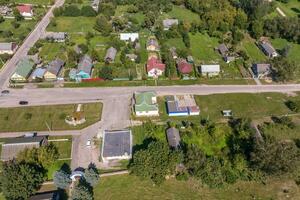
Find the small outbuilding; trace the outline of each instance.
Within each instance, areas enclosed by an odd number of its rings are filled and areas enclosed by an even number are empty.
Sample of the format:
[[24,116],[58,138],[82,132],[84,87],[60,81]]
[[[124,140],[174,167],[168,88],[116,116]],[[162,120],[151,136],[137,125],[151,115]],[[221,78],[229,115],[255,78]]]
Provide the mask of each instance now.
[[117,49],[113,48],[115,47],[110,47],[109,50],[108,48],[104,59],[106,61],[104,62],[110,63],[114,62],[117,52]]
[[173,127],[172,127],[168,129],[167,128],[166,135],[167,133],[167,138],[169,146],[175,149],[177,149],[180,145],[181,138],[180,137],[179,130]]

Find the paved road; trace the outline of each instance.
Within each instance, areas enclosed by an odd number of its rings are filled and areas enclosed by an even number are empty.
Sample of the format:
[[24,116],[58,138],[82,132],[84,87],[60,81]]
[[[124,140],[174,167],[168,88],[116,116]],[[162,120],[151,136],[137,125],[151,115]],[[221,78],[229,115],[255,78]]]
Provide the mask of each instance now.
[[16,69],[16,65],[20,60],[26,56],[29,50],[35,43],[44,33],[46,29],[46,28],[50,22],[51,17],[53,16],[52,12],[54,8],[61,6],[64,2],[64,0],[57,0],[55,4],[51,7],[43,18],[36,26],[32,32],[28,36],[11,59],[4,65],[0,73],[0,89],[6,89],[9,83],[9,79],[15,70]]

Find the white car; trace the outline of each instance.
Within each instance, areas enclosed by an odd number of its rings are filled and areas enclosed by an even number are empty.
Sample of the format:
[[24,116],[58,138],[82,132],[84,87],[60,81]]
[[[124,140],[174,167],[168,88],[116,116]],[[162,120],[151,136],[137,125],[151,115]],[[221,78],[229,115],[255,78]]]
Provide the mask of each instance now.
[[91,147],[91,140],[87,140],[86,145],[87,147]]

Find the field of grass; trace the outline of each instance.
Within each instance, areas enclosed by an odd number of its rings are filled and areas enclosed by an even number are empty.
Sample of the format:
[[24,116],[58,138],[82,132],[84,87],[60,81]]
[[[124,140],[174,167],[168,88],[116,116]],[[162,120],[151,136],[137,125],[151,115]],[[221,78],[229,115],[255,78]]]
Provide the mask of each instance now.
[[31,20],[25,20],[20,23],[20,27],[16,29],[16,27],[15,29],[11,23],[15,20],[11,19],[5,19],[5,21],[1,23],[0,24],[0,30],[3,31],[11,31],[13,34],[14,35],[9,38],[4,38],[1,33],[0,36],[0,42],[10,41],[14,41],[18,42],[22,41],[33,28],[36,22],[37,21]]
[[18,3],[31,4],[35,4],[44,5],[53,4],[54,0],[15,0],[14,3]]
[[58,57],[64,60],[66,59],[64,54],[66,50],[65,49],[64,45],[60,43],[45,43],[41,50],[39,54],[43,60],[44,61],[49,61],[53,60]]
[[198,33],[196,34],[190,34],[191,51],[193,56],[194,56],[195,60],[199,62],[199,61],[206,64],[215,63],[221,60],[222,60],[221,57],[218,53],[214,51],[214,48],[218,46],[219,45],[218,40],[217,38],[212,38],[205,34]]
[[56,17],[58,18],[54,18],[56,23],[56,26],[51,25],[51,24],[47,27],[47,31],[62,32],[74,33],[78,33],[94,32],[94,30],[93,28],[95,24],[96,18],[94,17]]
[[[277,93],[246,94],[241,93],[237,94],[219,94],[204,96],[196,96],[196,101],[201,111],[200,116],[214,120],[219,120],[224,119],[221,112],[223,110],[232,110],[234,117],[247,117],[255,119],[259,119],[265,117],[276,115],[284,115],[292,112],[288,109],[284,103],[287,100],[291,98],[286,96],[285,94]],[[298,99],[300,97],[293,97]]]
[[298,63],[300,62],[300,44],[292,43],[287,41],[287,40],[279,38],[275,39],[271,39],[271,42],[274,47],[275,48],[280,51],[281,50],[287,46],[290,46],[289,52],[287,57],[288,57],[289,60],[294,61]]
[[48,169],[47,174],[47,178],[48,180],[52,180],[53,178],[54,173],[63,167],[70,166],[71,160],[58,160],[52,164]]
[[68,141],[54,141],[50,142],[52,143],[58,148],[59,154],[60,155],[59,158],[62,159],[67,159],[71,158],[72,141],[72,140]]
[[166,41],[166,45],[167,44],[171,47],[176,47],[178,49],[182,49],[186,48],[183,42],[182,38],[171,38],[173,39],[169,39]]
[[173,8],[171,12],[167,13],[170,17],[175,18],[179,20],[190,22],[196,22],[200,20],[200,18],[198,14],[194,13],[191,11],[187,9],[177,6],[173,6]]
[[240,42],[240,46],[239,47],[240,49],[245,51],[249,57],[249,60],[252,62],[262,62],[266,60],[266,56],[263,53],[256,45],[254,40],[249,37],[251,36],[246,36],[244,40]]
[[290,2],[286,3],[277,2],[278,7],[289,17],[294,17],[300,14],[300,4],[299,0],[290,0],[288,1]]
[[289,199],[300,199],[300,194],[299,190],[294,182],[290,180],[284,179],[276,180],[278,179],[266,180],[265,184],[253,182],[241,182],[218,189],[210,189],[201,185],[198,180],[179,181],[172,179],[168,180],[160,186],[156,186],[151,182],[142,180],[137,177],[129,175],[122,175],[120,176],[103,177],[100,182],[94,189],[94,196],[95,200],[105,199],[108,200],[135,200],[139,199],[148,200],[159,200],[164,199],[183,200],[181,199],[190,200],[196,199],[199,200],[224,200],[241,199],[245,200],[262,199],[286,199],[287,194],[283,191],[287,186],[288,190]]
[[[101,119],[102,105],[101,103],[94,103],[90,104],[83,104],[83,110],[85,114],[86,123],[75,127],[69,125],[64,122],[66,115],[71,115],[74,111],[76,109],[76,105],[72,104],[64,105],[36,106],[30,107],[6,108],[0,108],[0,132],[19,131],[37,131],[48,130],[47,125],[53,130],[81,129],[94,123]],[[14,125],[17,124],[17,126]]]

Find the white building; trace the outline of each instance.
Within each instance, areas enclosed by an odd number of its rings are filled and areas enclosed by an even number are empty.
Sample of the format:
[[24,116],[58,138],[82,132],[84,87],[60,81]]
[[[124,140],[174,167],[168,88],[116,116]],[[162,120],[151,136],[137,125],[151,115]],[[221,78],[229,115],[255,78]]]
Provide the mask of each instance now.
[[220,71],[220,65],[201,65],[200,71],[201,71],[202,76],[207,76],[212,77],[210,76],[215,76],[219,75]]
[[19,12],[23,17],[28,18],[32,18],[33,16],[33,10],[31,5],[27,5],[23,4],[25,5],[20,5],[16,7]]
[[120,36],[120,40],[125,41],[131,41],[133,42],[139,39],[139,34],[137,33],[121,33]]
[[11,55],[15,53],[15,52],[18,47],[19,46],[15,43],[11,43],[13,42],[9,43],[0,43],[0,54],[7,54]]

